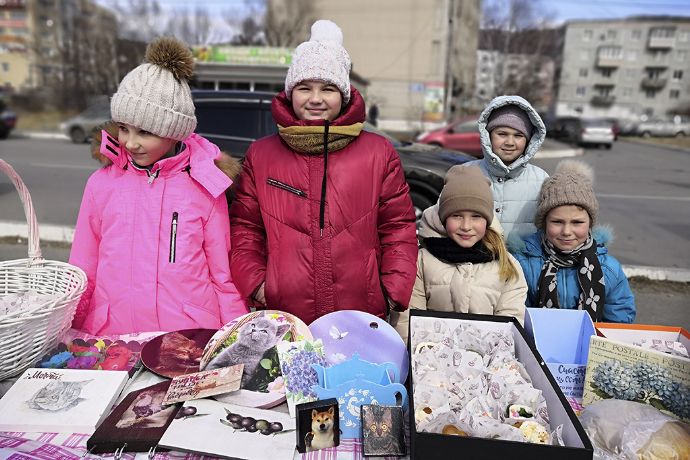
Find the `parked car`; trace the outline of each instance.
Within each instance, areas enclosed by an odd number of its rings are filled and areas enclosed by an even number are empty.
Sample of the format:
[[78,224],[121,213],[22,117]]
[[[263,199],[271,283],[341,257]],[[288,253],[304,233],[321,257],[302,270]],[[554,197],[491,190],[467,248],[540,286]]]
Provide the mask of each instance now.
[[657,136],[674,136],[678,137],[690,135],[690,121],[689,121],[680,117],[674,120],[670,119],[653,119],[639,122],[636,128],[637,134],[644,137]]
[[3,106],[4,107],[0,107],[0,139],[6,139],[9,135],[11,131],[15,128],[17,119],[17,115],[12,111],[7,109]]
[[93,131],[99,126],[110,119],[110,101],[106,98],[93,104],[76,116],[67,120],[60,124],[60,131],[69,137],[73,143],[81,144],[87,142],[93,134]]
[[478,116],[468,116],[457,120],[445,126],[432,131],[426,132],[417,137],[418,142],[461,151],[471,155],[477,158],[482,158],[483,154],[481,146],[480,137],[477,125]]
[[579,145],[598,145],[610,149],[615,139],[613,128],[611,122],[603,119],[585,119],[574,117],[559,117],[554,123],[551,134],[554,138],[567,142]]
[[[195,103],[198,124],[196,132],[215,143],[224,151],[241,160],[252,142],[257,139],[278,132],[270,110],[273,93],[230,90],[196,90],[192,92]],[[455,164],[459,164],[475,159],[461,152],[446,150],[433,146],[414,143],[404,143],[380,131],[369,123],[365,123],[365,129],[383,136],[389,139],[400,156],[418,219],[422,211],[436,202],[443,186],[446,171]]]
[[602,118],[601,120],[605,121],[610,123],[614,136],[614,141],[618,141],[618,137],[621,133],[621,124],[619,120],[615,118]]

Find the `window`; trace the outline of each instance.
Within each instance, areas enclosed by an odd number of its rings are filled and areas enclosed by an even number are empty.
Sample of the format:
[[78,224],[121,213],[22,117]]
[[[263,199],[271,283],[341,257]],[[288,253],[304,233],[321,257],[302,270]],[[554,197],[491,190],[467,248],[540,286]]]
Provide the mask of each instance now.
[[9,72],[10,66],[8,62],[2,62],[2,68],[3,72]]
[[671,89],[669,95],[670,99],[679,99],[680,93],[680,91],[676,89],[673,89],[672,91]]
[[681,62],[685,62],[687,58],[687,51],[685,50],[676,50],[676,60]]
[[633,92],[633,88],[628,87],[624,87],[622,91],[622,96],[627,97],[632,96]]
[[655,38],[673,38],[675,33],[675,29],[674,28],[662,27],[658,27],[660,28],[655,28],[651,29],[650,33],[650,37]]
[[433,75],[437,75],[440,71],[441,48],[441,44],[440,40],[433,40],[432,44],[430,56],[431,61],[429,67],[430,70]]
[[631,68],[627,68],[626,70],[625,68],[625,78],[630,79],[631,79],[635,78],[636,74],[636,70]]
[[612,74],[615,69],[611,68],[602,68],[601,71],[601,75],[606,78],[610,78]]
[[634,40],[638,41],[641,39],[642,35],[642,34],[641,30],[636,29],[631,31],[631,39]]
[[579,76],[582,77],[587,77],[588,75],[588,69],[586,68],[580,68],[579,71]]
[[593,36],[593,31],[590,29],[585,29],[583,32],[583,40],[586,41],[591,41]]
[[615,40],[617,37],[617,31],[612,29],[611,29],[607,31],[607,38],[611,40]]
[[690,31],[680,31],[678,35],[678,38],[679,42],[686,42],[690,41]]
[[586,87],[584,86],[580,86],[576,88],[576,95],[582,97],[584,97],[586,94]]
[[674,70],[672,75],[672,79],[675,80],[681,80],[683,76],[683,70]]
[[646,98],[651,99],[653,99],[654,98],[656,94],[656,90],[652,89],[647,89],[645,92],[645,94]]

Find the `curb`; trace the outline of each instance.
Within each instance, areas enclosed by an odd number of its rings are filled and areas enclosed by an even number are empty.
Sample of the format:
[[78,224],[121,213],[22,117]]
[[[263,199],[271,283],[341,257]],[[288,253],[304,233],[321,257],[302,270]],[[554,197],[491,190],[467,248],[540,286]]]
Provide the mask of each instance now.
[[[49,224],[41,224],[39,227],[39,240],[46,241],[64,243],[71,243],[74,235],[74,227]],[[5,237],[19,237],[28,239],[28,226],[26,222],[14,221],[0,221],[0,238]]]
[[11,134],[11,137],[15,138],[44,139],[52,139],[69,140],[68,136],[62,133],[58,132],[47,132],[25,131],[16,131]]
[[[671,267],[659,267],[632,265],[623,265],[623,271],[628,278],[633,277],[641,277],[657,281],[668,281],[690,283],[690,270]],[[39,225],[39,239],[45,242],[54,242],[72,244],[74,233],[74,227],[45,224]],[[15,237],[28,238],[28,227],[25,222],[13,221],[0,221],[0,238],[7,237]]]
[[548,150],[540,150],[535,154],[534,158],[537,159],[560,158],[567,157],[579,156],[584,154],[584,148],[566,148],[568,149]]

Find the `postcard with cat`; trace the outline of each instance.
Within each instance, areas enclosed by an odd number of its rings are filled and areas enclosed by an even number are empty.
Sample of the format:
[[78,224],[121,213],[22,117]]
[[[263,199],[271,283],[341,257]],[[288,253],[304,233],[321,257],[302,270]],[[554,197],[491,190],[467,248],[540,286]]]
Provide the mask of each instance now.
[[362,420],[363,452],[363,456],[402,456],[406,454],[406,449],[404,439],[403,409],[399,406],[361,405],[361,412]]
[[129,378],[128,371],[107,371],[68,369],[48,369],[30,368],[22,374],[16,382],[0,400],[0,431],[21,432],[91,433],[107,415]]
[[88,451],[94,454],[114,452],[126,444],[125,452],[148,452],[150,448],[157,446],[158,442],[169,425],[177,415],[182,404],[163,405],[163,399],[172,381],[167,380],[130,393],[121,401],[96,430],[87,443]]
[[277,344],[282,341],[310,340],[311,335],[307,326],[298,318],[284,312],[269,310],[249,313],[237,318],[226,325],[212,337],[205,349],[200,365],[202,370],[209,370],[241,364],[244,365],[240,391],[214,397],[224,402],[262,408],[273,407],[285,401],[285,387],[278,357]]

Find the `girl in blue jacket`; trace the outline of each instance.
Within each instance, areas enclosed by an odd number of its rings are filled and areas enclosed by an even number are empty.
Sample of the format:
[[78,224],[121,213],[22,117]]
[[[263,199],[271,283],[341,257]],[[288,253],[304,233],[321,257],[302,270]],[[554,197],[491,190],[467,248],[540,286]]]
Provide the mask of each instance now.
[[523,248],[514,248],[513,253],[521,265],[528,285],[527,307],[586,309],[594,321],[633,323],[636,313],[634,297],[620,263],[609,254],[605,245],[611,237],[607,232],[599,228],[592,230],[597,217],[599,206],[592,187],[593,172],[589,166],[577,160],[566,160],[559,164],[554,175],[546,180],[541,188],[535,220],[538,231],[522,240]]

